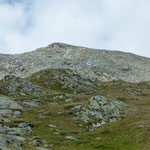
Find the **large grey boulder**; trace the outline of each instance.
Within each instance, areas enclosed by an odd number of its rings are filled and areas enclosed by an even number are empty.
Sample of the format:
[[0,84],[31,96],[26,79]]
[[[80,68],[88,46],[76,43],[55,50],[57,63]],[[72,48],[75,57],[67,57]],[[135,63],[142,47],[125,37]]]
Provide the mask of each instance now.
[[19,110],[23,110],[23,108],[20,104],[15,101],[14,101],[9,98],[5,96],[0,95],[0,108],[4,109],[2,108],[7,109]]
[[13,135],[18,135],[23,136],[24,135],[28,135],[32,134],[32,129],[27,123],[23,122],[23,123],[18,124],[18,127],[11,128],[8,133],[8,134]]

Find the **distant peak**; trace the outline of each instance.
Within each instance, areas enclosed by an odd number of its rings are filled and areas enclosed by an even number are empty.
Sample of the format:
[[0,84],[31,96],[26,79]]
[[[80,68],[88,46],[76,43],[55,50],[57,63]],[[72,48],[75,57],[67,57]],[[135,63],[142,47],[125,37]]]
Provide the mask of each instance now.
[[47,46],[54,48],[57,48],[55,49],[60,48],[73,47],[78,47],[76,46],[64,43],[56,42],[53,43]]
[[66,45],[68,44],[57,42],[55,42],[51,44],[49,45]]

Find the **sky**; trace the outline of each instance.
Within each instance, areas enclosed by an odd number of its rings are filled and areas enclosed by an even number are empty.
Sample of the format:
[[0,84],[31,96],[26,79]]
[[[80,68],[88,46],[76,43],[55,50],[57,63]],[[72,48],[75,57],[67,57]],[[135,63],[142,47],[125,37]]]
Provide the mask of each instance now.
[[21,53],[34,50],[37,48],[46,46],[54,42],[58,42],[94,48],[100,49],[119,50],[127,52],[131,52],[143,56],[150,57],[150,0],[81,0],[0,0],[0,53]]

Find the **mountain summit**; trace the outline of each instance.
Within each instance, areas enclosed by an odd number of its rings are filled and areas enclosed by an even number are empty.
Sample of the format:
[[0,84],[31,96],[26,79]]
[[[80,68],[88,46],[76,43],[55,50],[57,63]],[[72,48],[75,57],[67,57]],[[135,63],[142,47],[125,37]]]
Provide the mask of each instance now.
[[114,51],[95,49],[70,45],[62,43],[53,43],[46,47],[40,48],[34,51],[21,54],[10,55],[0,54],[0,80],[6,75],[13,75],[21,77],[27,77],[32,74],[45,69],[52,68],[61,68],[74,70],[84,77],[94,80],[104,81],[105,82],[114,80],[122,80],[132,82],[150,81],[150,59],[136,55],[131,53],[127,53],[118,51]]

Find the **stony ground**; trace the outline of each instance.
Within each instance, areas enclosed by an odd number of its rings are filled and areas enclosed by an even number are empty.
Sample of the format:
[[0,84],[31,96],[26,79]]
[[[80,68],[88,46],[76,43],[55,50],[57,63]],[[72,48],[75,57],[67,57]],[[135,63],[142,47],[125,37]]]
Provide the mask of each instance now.
[[[74,71],[61,69],[50,69],[36,73],[25,79],[12,76],[6,76],[0,83],[0,148],[6,150],[22,150],[39,150],[86,150],[149,150],[150,144],[150,113],[149,115],[150,108],[150,104],[149,100],[150,96],[150,82],[132,83],[126,82],[119,80],[120,81],[102,82],[97,82],[84,78]],[[87,93],[88,90],[90,94]]]

